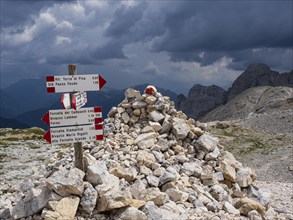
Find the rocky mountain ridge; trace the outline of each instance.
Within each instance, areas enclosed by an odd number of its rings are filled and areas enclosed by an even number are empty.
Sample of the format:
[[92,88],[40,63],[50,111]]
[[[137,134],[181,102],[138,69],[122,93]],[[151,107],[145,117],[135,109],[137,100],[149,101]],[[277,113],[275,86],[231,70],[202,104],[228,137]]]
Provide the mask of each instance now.
[[[291,124],[290,121],[283,121],[286,120],[290,120],[293,115],[292,108],[293,110],[293,88],[285,87],[281,87],[261,86],[248,89],[224,105],[218,107],[207,113],[204,117],[199,119],[204,122],[211,121],[237,120],[242,119],[248,119],[257,115],[259,117],[266,115],[271,115],[279,111],[279,122],[280,126],[276,126],[276,124],[273,126],[279,127],[283,125],[287,125]],[[279,129],[284,131],[287,129]]]
[[206,87],[199,84],[195,84],[190,90],[188,94],[188,98],[183,95],[182,94],[177,97],[176,107],[181,110],[185,113],[191,118],[195,119],[204,115],[206,112],[211,110],[221,105],[225,102],[226,96],[226,91],[223,89],[219,87],[214,85]]
[[12,217],[16,219],[27,218],[34,216],[34,219],[73,219],[77,217],[81,219],[154,219],[240,219],[276,219],[280,217],[269,204],[271,192],[263,188],[257,188],[254,184],[256,177],[254,170],[244,166],[220,145],[218,139],[203,131],[193,119],[188,119],[185,114],[176,110],[174,104],[169,97],[163,96],[152,87],[142,96],[139,91],[131,89],[126,90],[124,99],[117,107],[113,107],[109,113],[104,125],[105,139],[101,142],[83,144],[86,151],[84,157],[85,161],[84,172],[73,167],[72,154],[57,153],[51,158],[32,176],[32,180],[22,184],[15,193],[1,195],[0,204],[0,218],[8,219]]
[[[181,94],[177,98],[176,107],[181,110],[191,118],[198,119],[213,109],[219,106],[226,104],[234,98],[250,88],[261,86],[280,86],[293,87],[293,70],[290,72],[281,74],[276,71],[271,70],[267,65],[258,63],[259,64],[252,64],[235,80],[230,88],[226,91],[225,91],[219,87],[215,90],[215,86],[204,86],[196,84],[189,92],[187,97]],[[202,91],[201,93],[197,91]]]

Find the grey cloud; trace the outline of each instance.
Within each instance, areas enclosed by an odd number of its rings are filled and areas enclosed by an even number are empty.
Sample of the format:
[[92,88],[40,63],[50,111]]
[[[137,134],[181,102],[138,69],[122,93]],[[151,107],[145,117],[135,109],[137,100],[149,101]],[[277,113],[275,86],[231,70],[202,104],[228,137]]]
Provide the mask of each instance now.
[[[106,32],[109,37],[120,40],[121,48],[127,44],[145,41],[152,42],[152,51],[157,52],[167,52],[170,56],[171,61],[185,61],[190,62],[194,61],[198,62],[203,66],[212,64],[223,57],[231,57],[233,63],[229,66],[236,69],[245,68],[246,63],[261,60],[265,63],[280,63],[279,67],[292,68],[289,62],[282,62],[281,57],[275,56],[273,60],[269,58],[270,55],[277,54],[293,47],[292,34],[292,1],[220,1],[176,1],[171,4],[164,3],[158,3],[157,10],[152,10],[156,5],[147,4],[143,3],[131,8],[123,7],[117,9],[115,16]],[[251,51],[257,48],[262,48],[263,53],[252,53]],[[272,52],[266,54],[267,50]]]
[[108,36],[114,36],[117,38],[121,37],[130,33],[131,31],[130,29],[134,26],[136,22],[137,22],[141,19],[143,6],[145,4],[140,4],[136,6],[129,8],[125,6],[122,6],[117,9],[114,15],[114,19],[111,21],[110,25],[106,31],[105,34]]
[[116,41],[111,41],[111,42],[106,44],[102,46],[99,46],[93,49],[91,49],[91,52],[90,52],[94,59],[101,60],[112,59],[116,58],[117,59],[125,59],[126,57],[123,52],[122,50],[123,44],[120,43],[122,42]]
[[[130,63],[130,67],[115,67],[121,72],[128,70],[138,73],[135,80],[162,78],[161,70],[168,72],[168,68],[178,61],[196,62],[203,66],[208,66],[215,63],[224,57],[231,59],[228,67],[237,70],[246,68],[248,64],[256,62],[264,62],[273,68],[292,69],[292,1],[171,1],[137,1],[135,6],[126,6],[117,1],[106,1],[106,7],[92,7],[84,1],[71,1],[74,3],[62,3],[65,1],[45,1],[30,0],[26,1],[1,1],[2,12],[1,34],[8,34],[8,41],[1,41],[2,50],[1,63],[34,63],[58,65],[75,62],[75,63],[93,66],[97,65],[109,68],[112,60]],[[25,33],[25,28],[37,25],[39,13],[50,6],[50,12],[56,19],[56,24],[50,25],[41,24],[34,29],[32,41],[24,41],[18,44],[8,43],[18,33]],[[138,44],[143,45],[138,49],[127,54],[127,46],[133,46]],[[153,66],[143,66],[148,60],[153,60],[159,65],[160,69]],[[69,28],[55,28],[64,21],[68,21]],[[56,43],[58,36],[70,39],[64,42]],[[65,10],[57,4],[70,5],[73,7]],[[72,15],[71,10],[78,10],[79,16]],[[160,61],[155,59],[159,56],[167,58]],[[174,76],[174,82],[179,77]],[[117,71],[113,67],[112,72]],[[190,68],[186,72],[194,70]]]
[[244,1],[246,2],[218,1],[211,4],[199,2],[182,1],[179,6],[170,5],[170,7],[178,7],[178,11],[169,9],[166,13],[165,22],[164,24],[167,29],[164,35],[154,42],[154,49],[159,51],[164,50],[170,52],[188,52],[196,50],[229,51],[258,47],[292,47],[292,2],[284,1],[270,2],[266,1],[256,2]]
[[159,68],[156,64],[153,63],[155,62],[150,61],[141,72],[142,74],[151,75],[158,76],[156,75],[161,75],[162,73]]
[[269,64],[269,66],[273,69],[278,69],[283,71],[287,71],[293,69],[293,62],[292,64],[293,56],[293,50],[289,48],[288,49],[280,48],[254,48],[256,49],[251,49],[236,51],[234,51],[231,55],[233,58],[233,62],[229,64],[229,66],[227,67],[238,70],[243,70],[243,67],[246,67],[252,63],[264,63]]
[[72,1],[74,0],[44,0],[46,1],[40,0],[2,0],[0,1],[1,7],[1,28],[17,25],[18,26],[28,22],[33,22],[32,17],[37,15],[42,9],[47,8],[52,5],[56,3],[63,3]]

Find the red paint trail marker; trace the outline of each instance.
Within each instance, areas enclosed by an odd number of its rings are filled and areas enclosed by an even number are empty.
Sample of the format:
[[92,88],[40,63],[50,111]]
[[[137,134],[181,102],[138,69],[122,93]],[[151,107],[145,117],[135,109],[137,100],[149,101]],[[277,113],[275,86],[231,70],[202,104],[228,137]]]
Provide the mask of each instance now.
[[63,144],[68,143],[85,142],[92,141],[103,140],[103,125],[99,124],[100,125],[96,125],[92,124],[93,125],[76,126],[64,127],[50,128],[50,130],[45,133],[44,138],[45,140],[51,144]]
[[98,74],[92,74],[88,75],[73,75],[51,76],[47,76],[46,78],[46,82],[47,92],[50,93],[70,92],[85,91],[97,91],[101,89],[106,83],[106,82],[102,76]]
[[83,108],[77,110],[71,109],[49,110],[42,118],[43,121],[51,127],[69,126],[73,126],[91,124],[97,124],[102,123],[103,119],[102,118],[102,108],[99,106],[95,107]]

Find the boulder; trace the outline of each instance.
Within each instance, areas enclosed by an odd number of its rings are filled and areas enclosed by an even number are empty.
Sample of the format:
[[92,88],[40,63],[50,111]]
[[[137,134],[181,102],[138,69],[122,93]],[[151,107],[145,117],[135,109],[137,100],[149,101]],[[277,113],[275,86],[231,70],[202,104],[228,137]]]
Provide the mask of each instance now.
[[143,101],[136,101],[132,103],[132,107],[135,109],[139,109],[143,108],[147,106],[147,103]]
[[234,205],[238,210],[239,208],[240,213],[246,216],[248,216],[248,213],[253,210],[256,210],[262,216],[264,216],[266,210],[264,206],[259,203],[258,203],[255,201],[246,197],[245,198],[241,198],[237,200],[236,201]]
[[255,175],[254,171],[249,168],[242,168],[238,170],[236,176],[236,181],[240,187],[246,187],[253,183],[254,182],[256,178],[256,173]]
[[147,220],[147,216],[141,211],[135,208],[131,207],[127,207],[127,208],[121,210],[114,216],[114,220]]
[[155,156],[151,153],[147,151],[143,150],[139,150],[137,154],[137,159],[136,157],[138,164],[142,165],[146,165],[147,167],[151,167],[151,164],[155,162],[156,162]]
[[209,152],[210,152],[214,151],[217,145],[218,145],[219,139],[208,134],[209,133],[204,133],[196,140],[193,143],[198,150],[203,150]]
[[97,162],[87,167],[86,174],[86,180],[95,186],[99,184],[102,184],[106,182],[108,178],[109,172],[108,174],[107,168],[105,162],[101,161],[97,161]]
[[109,172],[110,173],[121,179],[124,178],[126,181],[131,182],[134,180],[137,173],[135,169],[136,168],[129,168],[125,169],[121,166],[117,166],[119,167],[112,168]]
[[65,197],[66,196],[73,195],[77,195],[81,196],[84,190],[84,186],[83,179],[85,175],[86,174],[82,171],[76,168],[73,168],[69,170],[60,170],[56,172],[50,177],[49,177],[46,181],[48,188],[54,191],[61,196]]
[[80,206],[81,206],[83,210],[89,214],[91,214],[93,211],[96,205],[98,193],[97,192],[94,188],[90,183],[86,183],[85,185],[85,189],[80,202]]
[[238,210],[231,204],[229,202],[225,201],[223,207],[224,210],[229,213],[234,215],[239,216],[240,214],[239,210]]
[[201,174],[203,170],[202,169],[200,165],[199,165],[195,162],[186,162],[186,164],[185,162],[181,168],[181,172],[183,172],[188,176],[194,176],[199,177]]
[[185,139],[190,131],[190,127],[189,126],[185,121],[185,120],[178,118],[174,118],[173,121],[173,127],[172,131],[174,134],[177,140],[181,140]]
[[141,134],[135,139],[134,144],[136,144],[142,141],[147,141],[145,140],[153,139],[157,137],[157,134],[154,132],[150,132],[148,133],[143,133]]
[[126,98],[129,99],[135,99],[133,98],[139,99],[141,96],[140,92],[131,88],[128,88],[125,92],[125,94],[124,92]]
[[16,205],[14,206],[12,214],[14,220],[15,219],[19,219],[34,215],[41,211],[46,205],[49,200],[51,195],[51,191],[45,186],[41,186],[37,188],[30,188],[25,196],[25,197],[18,201]]
[[153,121],[154,122],[160,122],[164,120],[165,116],[157,110],[152,111],[151,114],[150,112],[148,116],[149,120]]
[[154,187],[151,187],[141,192],[140,199],[140,200],[149,201],[153,201],[155,205],[157,205],[159,206],[164,204],[167,200],[167,194],[163,192],[161,192],[158,188]]
[[221,162],[220,165],[221,172],[223,173],[224,178],[233,182],[235,182],[236,176],[236,172],[234,168],[226,161],[225,160]]
[[73,220],[77,211],[78,206],[80,201],[79,197],[76,197],[72,196],[70,197],[66,197],[57,202],[57,204],[55,208],[55,210],[44,210],[42,213],[42,217],[47,220],[58,220],[60,219]]
[[144,202],[142,201],[132,199],[131,193],[129,191],[125,190],[126,191],[113,191],[103,194],[99,199],[97,203],[97,210],[101,212],[104,211],[109,211],[115,209],[124,207],[129,206],[136,206],[136,208],[138,208],[144,205]]

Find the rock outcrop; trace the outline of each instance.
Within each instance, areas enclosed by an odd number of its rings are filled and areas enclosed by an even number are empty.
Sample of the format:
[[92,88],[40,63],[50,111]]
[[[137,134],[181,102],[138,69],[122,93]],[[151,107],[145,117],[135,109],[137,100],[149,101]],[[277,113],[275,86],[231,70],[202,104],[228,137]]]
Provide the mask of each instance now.
[[[270,213],[265,212],[269,206],[267,196],[253,185],[256,178],[254,171],[244,166],[220,145],[218,139],[200,129],[194,119],[188,119],[185,114],[175,109],[174,103],[154,89],[148,88],[147,93],[142,95],[133,89],[128,89],[125,94],[125,98],[118,106],[111,109],[104,124],[105,139],[100,142],[84,144],[85,152],[84,157],[86,170],[83,172],[73,167],[72,155],[63,154],[59,159],[50,159],[46,166],[45,173],[41,173],[32,183],[26,182],[23,190],[1,198],[0,204],[9,204],[0,207],[0,218],[10,219],[12,215],[14,219],[32,216],[36,219],[72,219],[76,217],[80,219],[214,219],[252,219],[256,216],[262,218]],[[36,207],[27,213],[27,207]],[[29,204],[35,200],[39,204]],[[37,190],[42,186],[42,190]],[[29,202],[24,204],[24,200]]]
[[197,119],[202,116],[206,113],[215,108],[225,103],[226,97],[226,91],[220,87],[214,85],[210,86],[204,86],[197,84],[190,89],[190,90],[188,94],[188,98],[181,94],[177,97],[176,106],[177,108],[181,110],[191,118]]
[[[245,119],[256,115],[259,117],[272,115],[276,112],[280,112],[277,114],[280,118],[275,122],[281,125],[286,120],[290,119],[291,117],[286,117],[286,115],[290,113],[292,116],[292,111],[290,110],[293,106],[293,88],[285,87],[272,87],[267,86],[263,87],[250,88],[236,97],[226,104],[214,109],[208,113],[203,117],[199,119],[204,122],[209,121],[221,121],[228,120]],[[283,124],[286,125],[287,123]]]
[[279,72],[271,70],[267,65],[259,63],[255,64],[251,64],[233,83],[231,87],[228,91],[227,102],[231,100],[235,97],[243,92],[248,89],[253,87],[264,86],[284,86],[293,87],[293,71],[286,73],[280,74]]
[[242,93],[251,88],[263,86],[271,86],[275,87],[278,86],[293,87],[293,69],[291,72],[285,73],[280,74],[279,72],[271,70],[267,65],[258,63],[259,64],[251,64],[233,83],[229,90],[227,91],[217,86],[204,86],[197,84],[192,87],[189,92],[187,97],[181,94],[177,98],[176,105],[177,109],[182,110],[188,117],[196,119],[196,120],[202,117],[207,113],[216,108],[229,102]]

